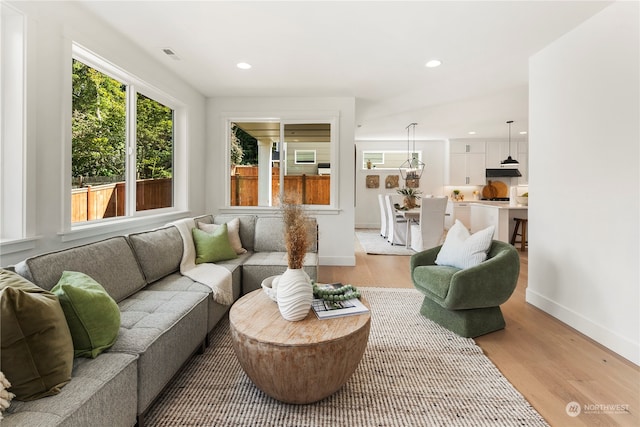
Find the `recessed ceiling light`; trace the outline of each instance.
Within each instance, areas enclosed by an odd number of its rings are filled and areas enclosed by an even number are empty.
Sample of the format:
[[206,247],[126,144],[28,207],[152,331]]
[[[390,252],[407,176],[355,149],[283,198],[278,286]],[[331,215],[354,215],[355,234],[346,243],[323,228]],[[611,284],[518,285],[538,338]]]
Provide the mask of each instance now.
[[468,134],[470,135],[474,135],[477,133],[474,131],[469,131]]
[[523,135],[527,134],[527,131],[523,131],[519,132],[521,135]]
[[430,60],[424,65],[429,68],[434,68],[440,66],[442,63],[443,62],[437,59],[433,59],[431,60]]
[[243,62],[241,62],[237,64],[237,66],[238,68],[246,70],[252,68],[252,67],[249,63]]

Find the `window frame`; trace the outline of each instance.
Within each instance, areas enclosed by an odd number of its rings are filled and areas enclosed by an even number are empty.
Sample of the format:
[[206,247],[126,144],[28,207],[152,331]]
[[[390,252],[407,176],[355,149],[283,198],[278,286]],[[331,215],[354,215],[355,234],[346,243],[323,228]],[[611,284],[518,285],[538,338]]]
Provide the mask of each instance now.
[[[80,238],[92,234],[94,229],[104,227],[106,231],[121,229],[123,224],[146,218],[156,219],[163,216],[175,217],[179,213],[187,210],[188,203],[187,196],[186,135],[187,115],[186,108],[182,102],[79,44],[72,41],[67,76],[69,84],[67,93],[71,94],[71,59],[75,59],[120,82],[127,86],[126,105],[127,110],[126,125],[126,170],[125,174],[126,188],[126,198],[125,215],[75,223],[71,223],[71,169],[72,163],[71,148],[72,144],[71,125],[71,96],[68,97],[66,112],[67,126],[66,136],[67,142],[63,161],[65,173],[62,187],[63,195],[62,235],[64,241],[75,240],[74,233]],[[136,211],[136,194],[135,190],[136,174],[136,121],[137,93],[147,97],[173,110],[173,135],[172,194],[173,202],[171,207]]]
[[[297,149],[295,150],[294,151],[294,164],[315,165],[317,162],[317,150],[313,149],[305,149],[303,150]],[[307,154],[308,153],[312,153],[313,160],[309,161],[299,160],[299,153],[303,153]]]
[[[224,204],[220,211],[224,213],[229,213],[241,211],[250,212],[270,212],[279,210],[279,206],[241,206],[231,205],[231,174],[227,172],[231,170],[231,124],[235,122],[278,122],[280,126],[280,134],[284,136],[285,125],[294,124],[330,124],[331,147],[330,160],[332,171],[330,189],[330,203],[326,205],[315,205],[305,204],[304,206],[315,212],[336,212],[339,208],[339,151],[340,147],[339,134],[339,112],[326,112],[284,113],[275,111],[271,113],[224,113],[221,118],[222,134],[224,139],[225,159],[224,179],[225,185]],[[281,137],[279,144],[280,160],[280,185],[282,195],[285,172],[285,168],[281,165],[286,164],[287,148]]]
[[33,204],[28,190],[30,181],[27,176],[27,170],[33,163],[28,149],[27,108],[27,17],[20,11],[3,2],[0,6],[0,40],[3,44],[0,48],[0,91],[2,95],[0,102],[0,224],[0,241],[2,245],[1,253],[11,253],[33,247],[32,239],[28,239],[28,224],[31,219],[29,206]]
[[367,154],[370,156],[379,154],[381,159],[381,161],[371,161],[372,166],[373,165],[377,165],[384,164],[385,162],[385,152],[383,151],[365,151],[367,152],[363,152],[363,165],[362,169],[367,169],[367,161],[371,160],[371,158],[364,155]]
[[[384,154],[401,154],[406,157],[402,161],[406,161],[407,151],[401,150],[362,150],[362,161],[361,170],[367,170],[367,154],[382,154],[383,163],[372,162],[373,165],[377,165],[384,164],[386,159]],[[400,164],[396,166],[382,167],[376,166],[376,170],[398,170],[402,164],[401,162]],[[416,150],[415,152],[411,152],[410,155],[414,158],[413,156],[417,155],[417,158],[422,162],[422,150]]]

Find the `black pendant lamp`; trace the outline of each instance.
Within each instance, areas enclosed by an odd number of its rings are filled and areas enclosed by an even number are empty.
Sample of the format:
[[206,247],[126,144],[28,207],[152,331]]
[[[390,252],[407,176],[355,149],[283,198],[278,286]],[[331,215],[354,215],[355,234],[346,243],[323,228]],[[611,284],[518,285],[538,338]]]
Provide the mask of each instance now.
[[[399,170],[401,175],[404,180],[419,180],[423,173],[426,164],[424,163],[416,157],[415,146],[415,127],[418,123],[411,123],[406,127],[407,131],[407,160],[400,165]],[[413,135],[413,152],[410,151],[410,147],[411,135]]]
[[514,121],[512,120],[506,122],[509,126],[509,153],[508,158],[502,161],[501,164],[504,165],[517,165],[520,163],[519,162],[511,157],[511,125]]

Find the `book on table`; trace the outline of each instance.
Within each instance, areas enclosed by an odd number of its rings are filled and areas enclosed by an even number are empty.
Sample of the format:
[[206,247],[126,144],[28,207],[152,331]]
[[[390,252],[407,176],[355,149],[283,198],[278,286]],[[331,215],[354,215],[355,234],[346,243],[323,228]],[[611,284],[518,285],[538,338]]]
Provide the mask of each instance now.
[[[316,315],[320,319],[327,319],[360,314],[369,312],[369,309],[357,298],[350,299],[342,301],[328,301],[321,298],[314,298],[312,304],[312,308]],[[321,288],[330,289],[337,289],[343,285],[338,283],[337,284],[317,285]]]

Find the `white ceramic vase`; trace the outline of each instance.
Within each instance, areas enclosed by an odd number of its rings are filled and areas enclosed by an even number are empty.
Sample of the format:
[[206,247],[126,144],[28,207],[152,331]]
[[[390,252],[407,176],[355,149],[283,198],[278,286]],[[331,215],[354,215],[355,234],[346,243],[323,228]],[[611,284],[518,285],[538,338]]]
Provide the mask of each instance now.
[[313,298],[313,290],[310,278],[303,269],[288,269],[280,276],[277,285],[277,303],[282,316],[285,320],[294,321],[298,321],[304,319],[310,310]]

